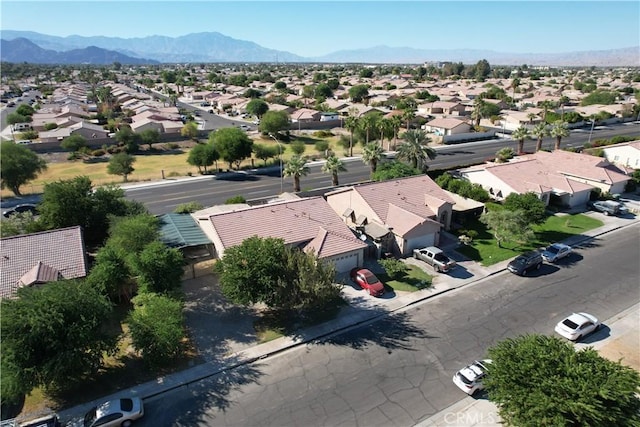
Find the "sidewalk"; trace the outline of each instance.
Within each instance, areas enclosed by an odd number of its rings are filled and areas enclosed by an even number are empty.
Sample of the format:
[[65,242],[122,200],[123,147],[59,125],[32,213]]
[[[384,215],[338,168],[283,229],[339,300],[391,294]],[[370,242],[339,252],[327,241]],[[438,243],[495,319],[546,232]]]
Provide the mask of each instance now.
[[[394,312],[406,309],[412,305],[439,295],[477,282],[505,270],[508,260],[485,268],[474,262],[462,260],[456,274],[437,275],[431,288],[416,292],[399,294],[391,299],[378,301],[367,300],[368,309],[359,309],[351,305],[344,310],[339,317],[331,321],[300,331],[296,338],[284,337],[265,343],[245,348],[219,360],[215,359],[188,369],[138,385],[102,398],[100,402],[128,395],[138,396],[147,399],[217,374],[285,351],[307,342],[325,337],[351,327],[373,321]],[[605,221],[605,225],[584,235],[568,239],[565,243],[575,246],[592,238],[636,223],[637,219],[597,216]],[[493,416],[490,402],[464,399],[453,407],[442,413],[441,417],[451,417],[450,413],[466,413],[474,410],[479,414],[486,414],[483,422],[489,421],[488,416]],[[99,402],[93,401],[59,412],[60,419],[65,422],[78,417],[82,417],[87,410]],[[491,424],[454,424],[448,419],[450,425],[493,425]],[[441,424],[423,424],[426,425],[443,425]],[[362,304],[360,297],[357,303]],[[411,258],[407,262],[415,262]],[[451,248],[445,248],[449,253]]]

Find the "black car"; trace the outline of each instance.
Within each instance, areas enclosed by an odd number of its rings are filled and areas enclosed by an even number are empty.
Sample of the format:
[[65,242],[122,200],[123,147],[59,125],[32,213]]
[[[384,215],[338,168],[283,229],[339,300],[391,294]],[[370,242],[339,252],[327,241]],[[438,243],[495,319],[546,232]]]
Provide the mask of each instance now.
[[541,253],[537,251],[531,251],[522,254],[518,256],[508,264],[507,269],[511,272],[523,276],[527,275],[528,272],[534,269],[538,269],[542,266],[543,260]]
[[13,207],[3,211],[3,215],[6,219],[18,213],[31,212],[34,216],[38,213],[36,204],[25,203],[23,204],[19,204]]

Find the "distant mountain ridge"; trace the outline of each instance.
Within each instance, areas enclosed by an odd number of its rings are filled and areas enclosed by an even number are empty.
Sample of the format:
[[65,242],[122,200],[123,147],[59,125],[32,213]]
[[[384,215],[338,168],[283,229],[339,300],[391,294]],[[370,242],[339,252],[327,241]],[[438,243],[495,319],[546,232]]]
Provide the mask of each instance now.
[[[170,37],[157,35],[138,38],[126,38],[99,36],[88,37],[75,35],[64,37],[54,36],[28,31],[0,30],[2,40],[27,39],[44,50],[56,51],[61,53],[76,49],[84,49],[92,46],[116,52],[129,58],[118,62],[131,64],[134,59],[143,59],[166,63],[195,62],[245,62],[250,63],[265,62],[302,63],[306,62],[349,63],[392,63],[421,64],[425,62],[450,61],[471,64],[483,59],[494,65],[515,65],[582,66],[640,66],[640,46],[609,50],[556,53],[509,53],[475,49],[419,49],[407,47],[376,46],[368,48],[336,51],[326,55],[314,57],[302,57],[289,52],[266,48],[250,41],[238,40],[216,32],[193,33],[177,37]],[[20,53],[11,52],[17,59],[10,62],[31,61],[19,58]],[[6,60],[4,50],[3,43],[2,60]]]
[[104,49],[94,46],[90,46],[83,48],[59,52],[42,48],[25,38],[19,38],[8,41],[4,39],[0,40],[0,60],[7,62],[23,62],[43,64],[87,64],[104,65],[116,62],[127,64],[153,64],[159,62],[140,58],[134,58],[117,52]]

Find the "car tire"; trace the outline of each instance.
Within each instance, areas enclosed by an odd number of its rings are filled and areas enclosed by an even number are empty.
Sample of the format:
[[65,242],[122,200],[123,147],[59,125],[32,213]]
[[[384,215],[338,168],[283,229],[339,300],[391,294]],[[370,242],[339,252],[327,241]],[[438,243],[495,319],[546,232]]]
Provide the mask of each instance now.
[[122,422],[121,426],[124,427],[130,427],[132,424],[131,420],[126,420]]
[[536,270],[539,270],[541,268],[542,264],[543,263],[538,263],[536,267]]
[[523,269],[521,275],[522,276],[526,276],[528,272],[527,269]]
[[607,216],[609,216],[610,215],[608,211],[604,211],[604,215]]

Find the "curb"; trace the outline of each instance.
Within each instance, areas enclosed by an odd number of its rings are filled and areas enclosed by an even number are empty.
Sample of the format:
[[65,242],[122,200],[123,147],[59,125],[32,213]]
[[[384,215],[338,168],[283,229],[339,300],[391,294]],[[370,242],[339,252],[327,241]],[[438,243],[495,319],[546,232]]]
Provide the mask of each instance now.
[[[193,370],[195,375],[191,378],[173,381],[168,381],[165,387],[157,385],[159,381],[163,383],[173,375],[179,376],[181,371],[164,377],[160,377],[142,384],[128,388],[130,394],[137,395],[135,388],[144,388],[146,384],[156,383],[155,390],[147,393],[142,392],[137,396],[143,399],[149,399],[236,368],[250,364],[260,360],[280,354],[307,343],[324,339],[333,335],[374,321],[381,318],[408,308],[436,297],[477,283],[494,276],[506,270],[505,266],[501,266],[481,277],[472,278],[458,285],[447,287],[431,294],[419,297],[395,307],[368,315],[342,326],[340,320],[333,320],[337,323],[336,327],[326,326],[322,324],[310,327],[321,330],[304,338],[296,338],[292,339],[285,337],[277,338],[286,341],[284,345],[276,346],[273,341],[262,344],[234,353],[217,363],[223,366],[206,372],[198,374],[194,371],[203,370],[210,362],[206,362],[189,369]],[[99,401],[76,406],[60,412],[59,417],[67,422],[84,414],[81,408],[88,409]],[[637,222],[632,222],[628,224],[617,225],[612,228],[603,230],[591,236],[585,236],[571,244],[575,245],[629,226],[633,226]],[[273,346],[274,350],[268,350],[254,356],[247,357],[246,353],[261,346]],[[122,395],[123,391],[119,391],[98,401],[108,400],[113,397]],[[225,366],[226,360],[232,360],[237,357],[237,362]],[[321,329],[330,329],[325,332]]]

